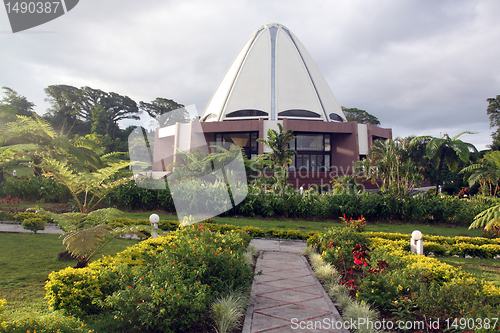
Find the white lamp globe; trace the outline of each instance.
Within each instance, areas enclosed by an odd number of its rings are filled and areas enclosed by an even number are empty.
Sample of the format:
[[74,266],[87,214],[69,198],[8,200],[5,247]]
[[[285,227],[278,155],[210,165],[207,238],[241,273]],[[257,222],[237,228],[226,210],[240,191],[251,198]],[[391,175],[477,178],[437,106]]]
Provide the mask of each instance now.
[[423,236],[421,232],[417,230],[415,230],[414,232],[413,230],[411,237],[412,235],[412,239],[417,240],[423,239],[422,238]]
[[149,218],[150,223],[158,223],[160,219],[158,215],[156,214],[151,214]]

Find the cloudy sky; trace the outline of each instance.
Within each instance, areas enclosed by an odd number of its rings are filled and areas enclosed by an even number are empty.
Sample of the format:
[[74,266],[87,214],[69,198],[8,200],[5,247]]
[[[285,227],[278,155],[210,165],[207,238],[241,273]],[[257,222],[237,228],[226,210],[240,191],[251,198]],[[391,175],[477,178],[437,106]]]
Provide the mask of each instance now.
[[486,99],[500,94],[500,0],[403,1],[399,0],[301,1],[294,0],[276,1],[251,0],[173,1],[81,0],[75,8],[60,18],[26,31],[13,34],[4,8],[0,8],[0,86],[9,86],[37,105],[36,111],[42,115],[48,107],[43,89],[51,84],[66,84],[79,87],[87,86],[126,95],[137,101],[150,101],[158,97],[169,98],[186,105],[195,104],[198,110],[203,110],[232,60],[252,33],[265,23],[276,22],[287,26],[302,42],[322,72],[341,106],[361,108],[378,117],[384,127],[393,128],[393,136],[457,134],[466,130],[482,133],[460,137],[482,149],[491,142]]

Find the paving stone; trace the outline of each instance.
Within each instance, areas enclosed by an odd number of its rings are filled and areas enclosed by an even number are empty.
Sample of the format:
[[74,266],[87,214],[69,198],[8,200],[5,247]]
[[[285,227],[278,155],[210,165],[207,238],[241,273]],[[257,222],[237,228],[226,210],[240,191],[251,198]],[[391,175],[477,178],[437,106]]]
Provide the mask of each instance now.
[[[348,333],[348,330],[338,330],[330,327],[332,322],[342,321],[340,315],[313,274],[306,260],[301,254],[305,246],[305,242],[254,239],[250,244],[257,247],[261,252],[256,264],[256,272],[261,272],[261,275],[256,275],[252,286],[251,303],[248,309],[242,333],[249,333],[328,332],[337,332]],[[299,321],[304,329],[298,326]]]

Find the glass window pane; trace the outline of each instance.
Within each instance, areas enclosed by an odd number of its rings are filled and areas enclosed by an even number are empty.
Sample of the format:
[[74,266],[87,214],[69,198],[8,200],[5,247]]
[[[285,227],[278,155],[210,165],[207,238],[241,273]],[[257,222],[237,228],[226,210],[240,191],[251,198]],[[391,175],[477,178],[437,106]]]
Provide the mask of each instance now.
[[328,151],[332,150],[331,149],[330,142],[330,135],[328,134],[326,135],[325,136],[325,149],[323,150]]
[[311,155],[310,158],[310,171],[316,171],[317,165],[317,155]]

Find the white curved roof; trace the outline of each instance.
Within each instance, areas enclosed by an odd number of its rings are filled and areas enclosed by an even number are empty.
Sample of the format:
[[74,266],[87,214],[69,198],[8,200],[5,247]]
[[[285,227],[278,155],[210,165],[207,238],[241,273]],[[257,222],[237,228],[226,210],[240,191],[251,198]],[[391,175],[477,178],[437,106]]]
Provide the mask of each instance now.
[[290,30],[281,24],[273,23],[261,26],[248,40],[231,64],[207,106],[202,117],[202,121],[216,121],[263,118],[270,120],[276,120],[284,118],[330,121],[347,121],[345,116],[324,78],[305,48]]

